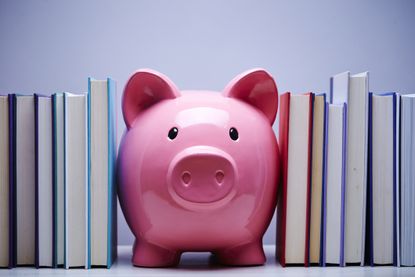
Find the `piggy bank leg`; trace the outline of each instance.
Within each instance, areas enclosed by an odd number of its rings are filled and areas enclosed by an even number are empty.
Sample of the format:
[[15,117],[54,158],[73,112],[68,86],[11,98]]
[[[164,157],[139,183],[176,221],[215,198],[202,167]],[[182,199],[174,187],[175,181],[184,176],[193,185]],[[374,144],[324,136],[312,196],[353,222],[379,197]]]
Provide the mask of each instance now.
[[225,265],[238,266],[260,265],[264,264],[266,260],[261,241],[257,242],[254,242],[227,249],[222,250],[215,253],[218,262]]
[[133,248],[133,256],[132,261],[133,265],[141,267],[164,267],[175,266],[179,263],[180,259],[180,253],[173,251],[142,241],[138,242],[135,240]]

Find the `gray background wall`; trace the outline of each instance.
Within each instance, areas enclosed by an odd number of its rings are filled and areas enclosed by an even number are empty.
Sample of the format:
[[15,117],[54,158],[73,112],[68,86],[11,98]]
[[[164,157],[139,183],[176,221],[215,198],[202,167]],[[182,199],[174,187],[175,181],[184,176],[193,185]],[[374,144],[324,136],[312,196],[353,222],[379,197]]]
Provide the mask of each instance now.
[[[405,93],[415,93],[415,1],[223,1],[219,0],[199,1],[10,1],[0,0],[0,93],[50,93],[62,91],[82,92],[87,90],[87,77],[104,78],[110,76],[117,80],[119,96],[130,73],[139,68],[153,68],[166,74],[182,89],[202,89],[221,90],[236,74],[253,67],[263,67],[274,75],[280,92],[327,92],[329,88],[329,76],[348,69],[353,72],[370,71],[370,91],[395,91]],[[119,244],[131,244],[133,238],[119,210]],[[265,236],[264,243],[275,243],[275,222],[273,220]],[[119,119],[119,138],[124,128],[121,113]]]

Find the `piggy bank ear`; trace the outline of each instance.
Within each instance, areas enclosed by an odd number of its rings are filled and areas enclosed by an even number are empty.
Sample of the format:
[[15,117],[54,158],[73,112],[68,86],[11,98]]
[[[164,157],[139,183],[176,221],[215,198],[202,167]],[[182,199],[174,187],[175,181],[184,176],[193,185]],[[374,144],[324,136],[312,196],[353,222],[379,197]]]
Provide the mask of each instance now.
[[276,117],[278,106],[278,94],[277,87],[271,75],[262,69],[254,69],[245,72],[237,76],[228,84],[224,90],[224,95],[228,97],[239,99],[253,106],[264,113],[271,125],[272,125]]
[[134,121],[139,113],[153,105],[165,99],[171,99],[181,96],[176,86],[167,77],[160,73],[149,69],[144,69],[136,72],[130,77],[124,89],[122,101],[122,110],[125,123],[129,130],[132,126]]

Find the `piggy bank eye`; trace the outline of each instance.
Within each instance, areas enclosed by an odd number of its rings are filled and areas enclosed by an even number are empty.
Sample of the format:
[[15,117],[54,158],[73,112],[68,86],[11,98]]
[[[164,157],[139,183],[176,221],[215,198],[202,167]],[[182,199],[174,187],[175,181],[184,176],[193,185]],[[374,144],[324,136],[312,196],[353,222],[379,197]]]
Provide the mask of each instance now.
[[172,140],[176,138],[178,134],[178,129],[175,127],[174,127],[170,129],[168,133],[168,136],[170,140]]
[[230,138],[235,141],[239,138],[238,132],[236,128],[232,127],[231,129],[230,127],[229,134]]

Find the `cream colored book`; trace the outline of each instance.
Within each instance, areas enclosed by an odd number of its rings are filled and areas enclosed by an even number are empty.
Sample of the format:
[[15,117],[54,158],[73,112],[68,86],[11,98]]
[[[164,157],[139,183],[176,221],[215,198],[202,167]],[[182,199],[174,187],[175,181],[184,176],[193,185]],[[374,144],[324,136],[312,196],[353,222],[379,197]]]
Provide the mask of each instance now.
[[310,263],[320,263],[321,247],[322,205],[324,160],[325,129],[326,119],[326,98],[325,94],[314,96],[313,111],[312,157],[311,186],[311,201],[310,224]]

